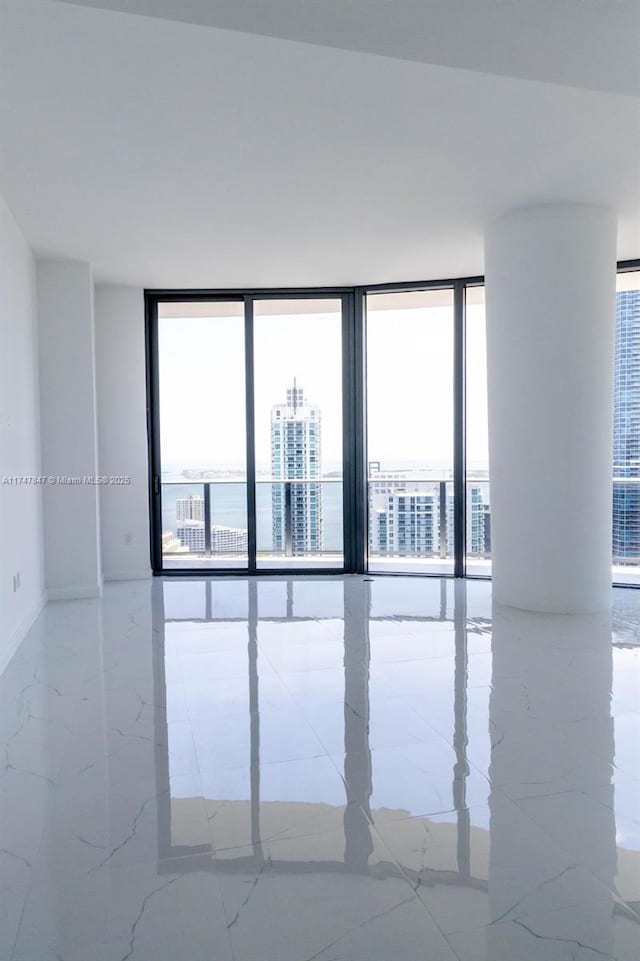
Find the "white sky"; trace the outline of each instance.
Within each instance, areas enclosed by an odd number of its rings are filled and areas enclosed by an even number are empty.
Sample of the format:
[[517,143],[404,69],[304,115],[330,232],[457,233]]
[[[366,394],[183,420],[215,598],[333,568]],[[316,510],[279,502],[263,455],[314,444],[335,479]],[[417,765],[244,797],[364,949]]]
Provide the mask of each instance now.
[[[449,307],[414,307],[401,309],[373,310],[369,312],[367,341],[369,460],[380,460],[383,466],[452,466],[453,434],[453,316]],[[163,465],[236,467],[245,464],[244,334],[242,316],[159,318],[159,342],[161,450]],[[254,330],[256,422],[256,456],[258,468],[268,468],[270,461],[270,415],[272,404],[283,403],[294,376],[307,399],[322,410],[322,457],[324,470],[337,468],[342,456],[341,367],[341,323],[339,313],[308,313],[260,316],[257,303]],[[470,467],[487,466],[486,372],[483,305],[467,307],[467,459]]]

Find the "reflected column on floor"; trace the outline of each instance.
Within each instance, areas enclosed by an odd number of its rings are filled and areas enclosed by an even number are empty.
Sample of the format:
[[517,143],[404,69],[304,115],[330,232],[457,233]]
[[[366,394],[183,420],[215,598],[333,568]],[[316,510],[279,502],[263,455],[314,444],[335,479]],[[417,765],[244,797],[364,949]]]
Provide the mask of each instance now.
[[[492,924],[488,927],[488,955],[494,961],[513,961],[515,947],[525,948],[531,961],[548,958],[549,939],[554,940],[552,911],[562,912],[559,938],[576,942],[577,957],[597,955],[609,957],[613,951],[612,910],[616,859],[612,772],[614,747],[610,700],[612,673],[611,616],[607,614],[573,616],[536,614],[495,605],[493,619],[493,684],[490,702],[491,758],[491,844],[489,893]],[[523,939],[521,946],[504,937],[504,923],[514,921],[513,935]]]
[[467,627],[467,587],[464,580],[456,578],[454,587],[455,593],[454,626],[455,638],[454,709],[454,729],[453,744],[456,756],[453,781],[453,801],[457,816],[457,863],[460,880],[467,881],[470,877],[470,817],[466,797],[466,786],[469,769],[467,757],[468,738],[467,733],[467,694],[468,672]]
[[157,798],[156,802],[158,833],[158,860],[171,856],[171,798],[169,768],[169,749],[167,707],[167,688],[165,664],[165,624],[164,585],[161,579],[153,579],[151,587],[153,663],[154,688],[153,703],[153,718],[156,761],[155,777]]
[[248,581],[248,663],[250,719],[250,785],[251,807],[251,835],[254,856],[263,861],[263,852],[260,833],[260,725],[259,702],[258,653],[257,641],[258,615],[257,582],[253,578]]
[[346,578],[344,586],[345,692],[344,715],[345,749],[344,774],[347,796],[347,802],[344,815],[345,847],[345,866],[355,872],[367,872],[369,857],[373,850],[370,827],[370,799],[372,792],[371,754],[369,746],[369,673],[370,655],[369,622],[371,600],[369,583],[361,583],[359,578]]

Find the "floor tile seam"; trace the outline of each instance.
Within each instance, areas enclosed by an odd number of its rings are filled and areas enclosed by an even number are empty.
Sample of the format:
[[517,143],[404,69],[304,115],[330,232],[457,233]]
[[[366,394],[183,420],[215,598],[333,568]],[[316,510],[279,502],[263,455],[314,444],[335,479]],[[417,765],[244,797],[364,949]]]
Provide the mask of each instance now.
[[41,827],[37,833],[37,843],[34,850],[33,860],[23,859],[26,863],[29,879],[25,884],[31,884],[33,881],[33,874],[35,865],[39,863],[40,856],[45,840],[46,826],[43,822]]
[[[451,807],[436,811],[418,814],[408,814],[407,816],[399,818],[383,818],[384,823],[393,824],[401,823],[423,819],[430,819],[443,816],[449,814],[455,814],[459,813],[459,809],[452,805]],[[486,802],[480,802],[463,807],[461,811],[470,813],[488,807],[488,801]],[[370,815],[366,815],[374,827],[376,822],[372,821]],[[475,826],[471,825],[472,829]]]
[[[457,753],[453,742],[453,738],[449,741],[441,732],[436,732],[438,735],[438,739],[431,739],[427,741],[419,741],[418,744],[408,744],[396,746],[382,747],[370,747],[371,753],[397,753],[416,768],[416,770],[422,774],[429,776],[429,772],[421,768],[402,753],[406,748],[413,748],[419,745],[427,746],[436,743],[440,741],[448,747],[456,756],[455,764],[457,764]],[[483,780],[487,782],[489,789],[493,783],[490,777],[488,770],[486,772],[467,757],[464,758],[469,769],[469,773],[474,773]],[[453,777],[449,777],[447,783],[453,783]]]
[[[311,761],[326,758],[330,759],[330,755],[326,752],[323,745],[319,743],[321,750],[318,754],[307,754],[290,757],[280,757],[276,759],[268,760],[260,760],[260,766],[261,770],[266,766],[271,765],[293,763],[300,761]],[[213,775],[218,771],[223,770],[240,770],[251,765],[242,765],[238,767],[224,766],[219,766],[214,769],[204,768],[200,768],[200,772],[201,778]]]
[[31,883],[28,886],[28,890],[24,899],[17,928],[10,955],[9,961],[14,961],[16,954],[23,923],[24,921],[28,903],[32,893],[33,887]]
[[[626,904],[616,890],[610,887],[595,874],[583,860],[574,865],[583,868],[592,880],[611,896],[615,902]],[[546,832],[517,805],[519,812],[545,840],[551,847],[558,844],[555,838]],[[455,809],[449,811],[435,812],[431,815],[413,815],[406,818],[386,819],[386,823],[395,824],[422,818],[427,818],[441,814],[452,813]],[[375,823],[371,819],[369,814],[368,818],[372,828],[380,838]],[[571,853],[561,845],[564,857],[570,858]],[[508,796],[502,794],[502,800],[515,804]],[[387,842],[383,842],[388,850],[392,851]],[[471,806],[466,810],[472,810]]]
[[[131,827],[136,826],[132,834],[126,836],[124,842],[111,847],[111,850],[106,860],[87,869],[73,871],[69,874],[65,872],[56,871],[54,876],[58,878],[65,877],[78,877],[90,875],[95,872],[102,869],[118,851],[127,847],[128,843],[136,837],[138,820],[146,809],[147,805],[153,809],[153,802],[157,802],[162,796],[167,794],[167,789],[150,794],[141,805],[138,805],[138,813],[127,817],[126,821]],[[136,866],[135,865],[156,863],[158,859],[154,857],[152,861],[141,855],[131,859],[127,858],[124,863],[110,866],[116,870],[120,868]],[[41,857],[44,853],[45,842],[49,837],[45,827],[31,868],[32,872],[36,865],[41,866]],[[45,884],[49,882],[46,877],[32,876],[31,885]],[[204,797],[201,778],[198,772],[198,783],[200,791],[200,798]],[[129,828],[125,826],[122,833],[126,832]],[[123,792],[122,797],[130,797]],[[79,840],[78,835],[73,836]],[[104,851],[109,850],[104,846]],[[129,854],[132,849],[127,849]]]
[[[511,804],[516,806],[520,816],[525,818],[553,849],[560,849],[563,855],[572,863],[574,853],[564,846],[562,840],[543,829],[518,803],[503,792],[498,788],[494,789],[502,796],[502,801],[506,800]],[[583,868],[592,880],[610,894],[614,902],[625,904],[614,886],[610,886],[593,872],[586,861],[583,859],[575,863]],[[553,797],[568,793],[575,793],[575,791],[566,791],[544,796]],[[520,799],[521,800],[536,800],[536,797]]]
[[419,879],[417,885],[413,884],[410,877],[406,874],[406,870],[381,836],[367,814],[364,812],[370,824],[370,827],[381,849],[387,852],[391,860],[412,892],[414,898],[421,906],[439,934],[458,959],[457,954],[449,944],[444,931],[436,918],[429,909],[418,893],[420,885]]
[[[515,925],[527,931],[530,936],[547,941],[562,944],[568,941],[572,944],[578,944],[577,940],[551,935],[543,935],[539,934],[523,923],[527,921],[532,922],[536,919],[545,919],[552,915],[570,911],[579,905],[574,905],[552,911],[541,912],[512,919],[508,919],[497,923],[493,922],[454,932],[445,935],[447,942],[458,958],[461,961],[461,955],[457,954],[454,945],[449,943],[449,938],[458,938],[475,934],[492,929],[497,930]],[[594,959],[598,958],[604,961],[623,961],[621,956],[602,954],[599,950],[588,945],[581,945],[588,951],[593,953]],[[599,903],[605,904],[608,902],[604,901]],[[491,961],[487,957],[485,961]]]
[[[519,901],[497,918],[490,921],[485,924],[474,925],[470,927],[458,928],[447,932],[450,936],[460,935],[486,929],[494,928],[537,917],[543,917],[564,912],[569,912],[578,908],[586,902],[584,898],[563,903],[560,907],[556,907],[545,910],[541,910],[518,913],[512,913],[518,909]],[[586,899],[588,904],[610,904],[605,894],[611,894],[603,884],[602,898],[594,902],[590,899]],[[536,891],[547,882],[543,882],[531,891],[527,892],[522,900]],[[612,899],[612,913],[616,900]],[[558,880],[554,878],[551,882]],[[576,867],[581,865],[573,865]]]

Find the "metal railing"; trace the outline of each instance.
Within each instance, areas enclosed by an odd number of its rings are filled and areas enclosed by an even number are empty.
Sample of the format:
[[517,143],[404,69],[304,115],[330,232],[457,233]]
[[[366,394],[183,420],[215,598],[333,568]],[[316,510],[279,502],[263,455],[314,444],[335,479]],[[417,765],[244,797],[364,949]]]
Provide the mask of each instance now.
[[[262,530],[262,544],[258,544],[257,557],[283,556],[287,557],[342,556],[342,527],[340,522],[339,536],[334,536],[335,544],[326,548],[322,545],[322,516],[323,490],[330,485],[343,485],[342,477],[305,477],[290,478],[269,477],[256,479],[256,488],[264,491],[269,487],[273,490],[269,503],[256,504],[257,524]],[[163,481],[161,487],[163,494],[167,488],[181,488],[188,492],[184,497],[193,496],[193,489],[199,490],[195,496],[201,498],[195,517],[185,518],[186,523],[195,522],[202,525],[202,548],[197,550],[182,542],[180,549],[163,548],[163,556],[177,558],[214,558],[247,557],[247,550],[223,550],[213,544],[212,537],[216,528],[213,519],[215,505],[223,518],[227,510],[216,505],[216,495],[211,491],[216,487],[233,487],[246,490],[246,481],[232,478],[218,478],[177,481]],[[166,499],[163,499],[163,537],[176,531],[176,540],[180,540],[177,534],[180,523],[177,519],[167,517]],[[248,537],[248,526],[246,516],[246,498],[243,498],[243,526],[235,528],[231,522],[234,508],[230,511],[229,521],[223,523],[229,530]],[[280,544],[273,543],[274,531],[279,526],[281,530]],[[314,526],[318,529],[317,547],[312,547]],[[282,512],[280,517],[273,515],[279,508]],[[313,494],[317,495],[311,511]]]
[[[435,523],[433,550],[382,551],[369,539],[369,557],[391,560],[450,560],[453,552],[453,482],[451,477],[436,477],[420,474],[403,478],[384,477],[373,473],[368,477],[370,511],[375,487],[379,488],[377,492],[408,496],[429,493],[434,495]],[[162,491],[179,488],[202,497],[203,544],[199,551],[181,543],[180,549],[162,549],[165,556],[187,560],[195,558],[242,559],[248,556],[247,546],[231,548],[214,543],[218,527],[226,527],[232,540],[234,531],[241,537],[247,534],[246,497],[242,496],[230,509],[228,520],[224,520],[224,510],[218,509],[218,520],[214,520],[215,490],[223,487],[246,490],[246,480],[233,478],[218,477],[162,481]],[[256,479],[256,488],[283,488],[282,507],[283,543],[277,548],[273,543],[258,547],[258,555],[286,557],[340,556],[341,547],[300,550],[295,537],[296,525],[300,526],[300,503],[295,500],[296,485],[318,486],[322,492],[328,485],[343,485],[342,477],[261,478]],[[467,478],[467,558],[487,569],[491,556],[491,513],[488,495],[489,481],[484,478]],[[640,567],[640,477],[613,476],[612,483],[614,494],[628,487],[639,503],[630,505],[629,513],[637,532],[630,552],[623,554],[613,546],[612,562],[618,573],[632,572]],[[272,501],[268,508],[264,503],[259,510],[262,527],[273,529],[273,514],[267,518],[267,511],[275,509]],[[484,497],[474,517],[470,496],[473,487],[479,488]],[[163,533],[172,533],[177,519],[164,516]],[[473,522],[484,527],[474,538]]]
[[[428,550],[423,546],[414,550],[381,550],[373,542],[373,523],[370,515],[369,535],[369,557],[391,559],[395,558],[452,560],[454,547],[453,478],[422,475],[395,478],[382,476],[372,473],[368,478],[369,492],[368,498],[370,514],[373,507],[373,498],[377,495],[393,495],[399,497],[421,496],[432,494],[434,498],[432,549]],[[467,496],[467,556],[488,561],[491,553],[490,532],[490,504],[488,498],[480,502],[475,521],[482,524],[481,546],[477,545],[478,535],[473,536],[473,505],[470,500],[472,489],[477,487],[486,498],[489,488],[489,480],[485,478],[466,478]],[[375,487],[387,489],[375,491]],[[382,472],[393,475],[394,471]]]

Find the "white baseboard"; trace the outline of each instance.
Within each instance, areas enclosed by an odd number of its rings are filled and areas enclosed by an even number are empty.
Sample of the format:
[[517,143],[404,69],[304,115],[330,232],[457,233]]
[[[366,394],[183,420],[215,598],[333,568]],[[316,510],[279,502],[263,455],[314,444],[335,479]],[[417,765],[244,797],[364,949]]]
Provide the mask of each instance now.
[[100,598],[102,591],[100,585],[89,587],[84,587],[80,586],[60,588],[48,588],[46,592],[48,601],[85,599],[94,598]]
[[47,595],[44,591],[40,597],[23,618],[8,639],[6,646],[0,653],[0,676],[2,675],[16,651],[47,602]]
[[132,571],[122,571],[104,572],[104,578],[105,582],[110,581],[122,581],[149,580],[151,577],[151,571],[147,568],[146,570]]

